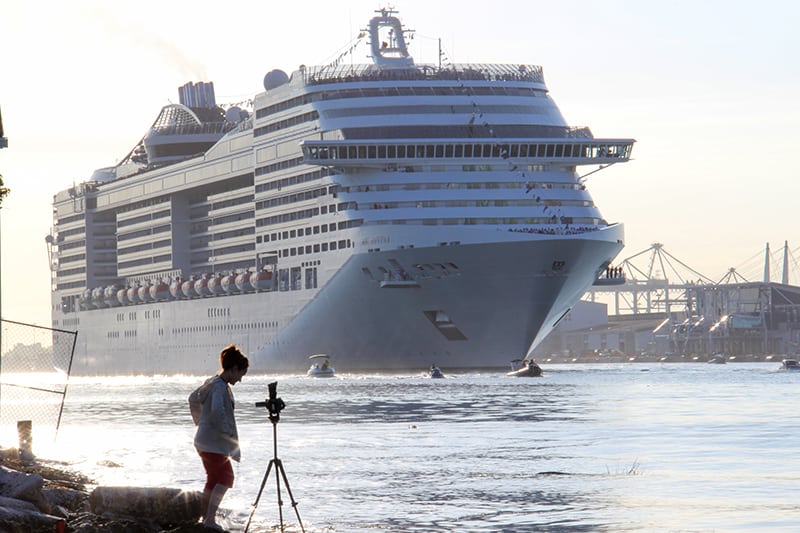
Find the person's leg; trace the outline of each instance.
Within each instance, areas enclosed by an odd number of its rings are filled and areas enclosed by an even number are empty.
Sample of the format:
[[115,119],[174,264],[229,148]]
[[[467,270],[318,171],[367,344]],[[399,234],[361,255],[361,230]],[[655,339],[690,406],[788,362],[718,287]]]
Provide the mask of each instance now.
[[218,483],[211,492],[209,498],[206,514],[205,513],[203,525],[207,527],[219,528],[215,520],[217,512],[228,487]]
[[205,488],[202,494],[201,507],[201,513],[200,515],[202,519],[205,519],[207,512],[210,498],[212,490]]
[[202,503],[202,516],[203,526],[222,531],[224,530],[217,524],[215,519],[222,500],[228,488],[233,487],[234,476],[229,457],[219,454],[207,453],[203,452],[202,455],[207,473],[207,482],[204,488]]

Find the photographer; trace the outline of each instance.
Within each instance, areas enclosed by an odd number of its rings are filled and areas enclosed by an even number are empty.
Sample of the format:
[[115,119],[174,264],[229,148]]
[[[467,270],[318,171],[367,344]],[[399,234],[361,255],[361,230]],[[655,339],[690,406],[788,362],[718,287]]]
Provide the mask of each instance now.
[[217,511],[226,491],[233,486],[234,474],[229,459],[240,460],[240,453],[237,430],[234,415],[234,399],[231,387],[240,381],[247,372],[250,360],[234,345],[230,345],[222,349],[220,356],[221,370],[189,395],[190,410],[197,429],[194,444],[202,460],[207,476],[202,503],[203,525],[207,528],[224,531],[215,521]]

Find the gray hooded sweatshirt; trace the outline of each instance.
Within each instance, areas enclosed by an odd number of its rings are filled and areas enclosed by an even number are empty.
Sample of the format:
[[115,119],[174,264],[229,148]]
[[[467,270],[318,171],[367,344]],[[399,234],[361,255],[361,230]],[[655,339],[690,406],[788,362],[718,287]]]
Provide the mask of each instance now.
[[189,398],[190,410],[195,424],[198,428],[194,440],[194,445],[198,451],[214,453],[229,456],[236,461],[240,461],[240,453],[237,430],[234,415],[234,398],[231,388],[220,376],[217,375],[208,379],[197,389],[190,394]]

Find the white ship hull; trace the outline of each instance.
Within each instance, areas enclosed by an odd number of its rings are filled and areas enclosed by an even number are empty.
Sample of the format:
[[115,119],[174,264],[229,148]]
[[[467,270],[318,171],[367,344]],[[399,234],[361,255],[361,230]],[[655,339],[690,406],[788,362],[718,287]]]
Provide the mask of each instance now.
[[[304,371],[309,353],[328,353],[340,372],[364,370],[422,368],[434,363],[448,367],[500,367],[532,350],[596,278],[598,268],[619,253],[621,226],[593,236],[563,236],[472,245],[420,248],[354,255],[321,290],[305,302],[299,302],[292,292],[268,292],[146,304],[123,308],[99,309],[82,313],[74,371],[94,372],[202,373],[215,367],[221,346],[231,341],[251,356],[254,372]],[[378,280],[363,273],[385,263],[388,255],[403,265],[458,265],[458,269],[409,270],[409,280]],[[553,262],[564,262],[560,271],[553,270]]]

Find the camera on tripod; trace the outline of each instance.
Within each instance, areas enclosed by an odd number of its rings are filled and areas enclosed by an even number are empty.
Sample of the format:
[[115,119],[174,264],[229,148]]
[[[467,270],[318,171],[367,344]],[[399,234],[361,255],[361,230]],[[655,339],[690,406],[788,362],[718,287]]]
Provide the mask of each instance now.
[[270,419],[279,420],[280,412],[285,408],[285,404],[281,398],[277,397],[277,382],[273,382],[268,384],[269,397],[263,402],[258,402],[254,405],[257,407],[264,407],[268,410]]
[[268,383],[269,397],[263,402],[254,403],[256,407],[265,407],[269,413],[269,419],[272,424],[273,432],[273,458],[269,463],[245,528],[244,533],[248,533],[250,524],[257,508],[265,485],[269,476],[271,469],[275,467],[276,484],[278,500],[278,506],[280,521],[280,531],[284,533],[283,511],[282,509],[283,503],[280,484],[282,479],[291,500],[291,505],[294,509],[300,526],[301,533],[305,532],[297,507],[297,503],[294,499],[289,484],[282,462],[278,457],[277,452],[277,423],[279,422],[280,412],[286,405],[281,398],[277,397],[277,382]]

